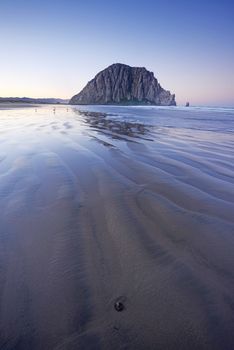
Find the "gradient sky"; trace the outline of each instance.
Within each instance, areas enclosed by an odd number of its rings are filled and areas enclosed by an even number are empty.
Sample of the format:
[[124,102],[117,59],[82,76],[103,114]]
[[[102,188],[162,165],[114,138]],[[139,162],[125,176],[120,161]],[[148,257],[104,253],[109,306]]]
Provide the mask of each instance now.
[[193,105],[213,105],[234,106],[234,1],[217,0],[141,0],[137,1],[129,0],[46,0],[0,0],[0,96],[58,97],[69,98],[76,93],[99,71],[116,62],[137,66],[144,66],[153,72],[163,87],[176,94],[176,99],[179,104],[183,104],[188,100]]

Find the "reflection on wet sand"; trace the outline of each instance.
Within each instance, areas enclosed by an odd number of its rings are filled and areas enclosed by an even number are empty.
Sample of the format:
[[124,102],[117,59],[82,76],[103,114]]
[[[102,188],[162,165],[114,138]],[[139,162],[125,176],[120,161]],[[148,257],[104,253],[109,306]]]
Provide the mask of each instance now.
[[[84,122],[88,124],[88,126],[100,132],[104,132],[112,138],[115,139],[123,140],[125,136],[132,138],[138,138],[145,139],[144,135],[149,134],[150,130],[150,125],[146,126],[142,123],[123,121],[108,118],[115,116],[111,114],[97,112],[81,111],[76,112],[84,118]],[[130,139],[127,140],[131,142],[137,142]]]
[[130,119],[124,120],[108,113],[79,112],[75,107],[69,109],[57,106],[55,115],[51,107],[39,107],[36,114],[34,109],[0,111],[0,317],[0,348],[5,350],[16,349],[44,350],[49,349],[221,349],[230,350],[234,349],[234,269],[234,257],[233,250],[234,236],[233,141],[229,132],[188,129],[177,119],[177,127],[164,127],[155,123],[134,121],[134,108]]

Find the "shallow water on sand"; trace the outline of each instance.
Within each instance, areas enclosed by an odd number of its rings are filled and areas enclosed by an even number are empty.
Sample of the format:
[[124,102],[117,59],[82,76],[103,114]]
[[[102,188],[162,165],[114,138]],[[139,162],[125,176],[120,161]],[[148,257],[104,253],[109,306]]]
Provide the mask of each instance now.
[[[8,110],[0,110],[0,349],[57,349],[221,349],[230,350],[234,348],[234,150],[234,109],[88,106],[44,106],[44,107]],[[115,308],[115,301],[121,302],[124,309],[118,312]]]

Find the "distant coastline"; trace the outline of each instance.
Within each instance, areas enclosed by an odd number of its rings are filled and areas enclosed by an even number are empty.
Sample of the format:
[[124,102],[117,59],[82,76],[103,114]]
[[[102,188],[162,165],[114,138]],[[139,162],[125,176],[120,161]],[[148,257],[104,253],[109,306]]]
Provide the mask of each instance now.
[[52,98],[38,98],[20,97],[0,97],[0,103],[20,103],[39,104],[68,104],[69,100],[68,99]]

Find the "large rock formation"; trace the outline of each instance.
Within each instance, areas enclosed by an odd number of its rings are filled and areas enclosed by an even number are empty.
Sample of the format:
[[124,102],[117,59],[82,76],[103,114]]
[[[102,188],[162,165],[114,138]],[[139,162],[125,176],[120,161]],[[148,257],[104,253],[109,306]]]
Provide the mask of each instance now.
[[158,82],[153,73],[146,70],[146,68],[135,67],[131,67],[127,65],[117,63],[110,66],[96,75],[84,88],[81,92],[71,98],[70,104],[104,104],[137,105],[176,105],[175,99],[175,95],[163,89]]

